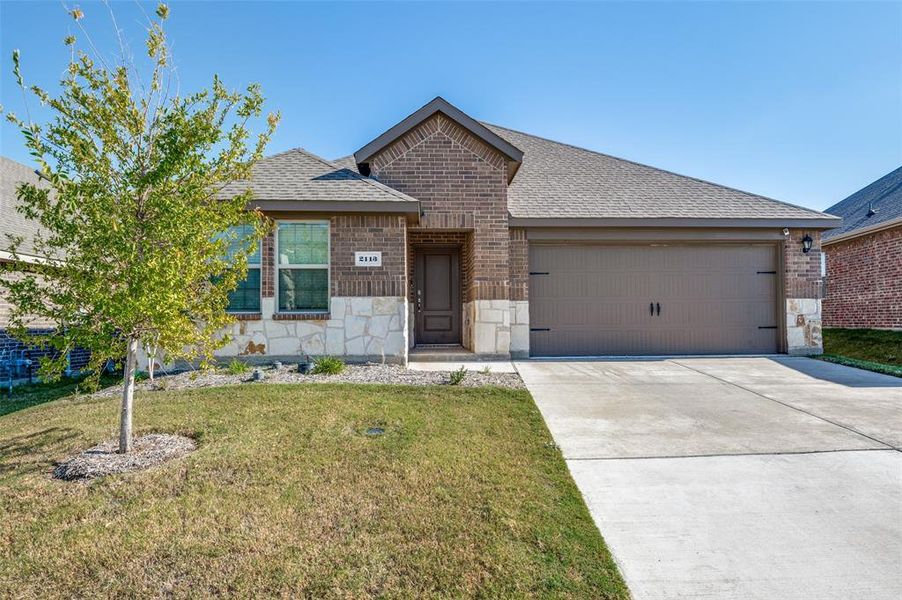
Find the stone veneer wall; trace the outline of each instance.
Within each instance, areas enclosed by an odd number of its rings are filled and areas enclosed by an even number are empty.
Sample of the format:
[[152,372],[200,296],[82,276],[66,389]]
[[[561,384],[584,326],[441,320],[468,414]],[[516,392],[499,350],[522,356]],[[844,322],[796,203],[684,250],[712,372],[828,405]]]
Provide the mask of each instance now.
[[522,300],[513,300],[511,303],[510,313],[511,317],[510,344],[510,351],[512,358],[529,358],[530,333],[529,326],[529,305],[528,301]]
[[[790,235],[785,238],[783,247],[784,269],[784,292],[786,307],[786,351],[790,354],[819,354],[823,352],[821,313],[821,299],[823,295],[823,282],[821,274],[821,260],[820,231],[791,230]],[[802,253],[802,240],[807,233],[813,240],[812,247],[809,253]]]
[[786,299],[786,321],[787,352],[791,354],[804,355],[819,354],[823,352],[823,347],[821,321],[821,299]]
[[858,328],[902,329],[902,225],[824,246],[827,259],[826,295],[823,304],[823,320],[826,327]]
[[507,300],[475,300],[464,305],[464,321],[467,326],[463,329],[470,332],[468,342],[465,346],[477,354],[489,355],[501,358],[510,358],[511,340],[511,303]]
[[370,361],[406,364],[408,343],[407,311],[407,298],[398,296],[382,297],[332,297],[330,303],[330,318],[326,320],[283,320],[267,319],[238,321],[228,332],[232,340],[215,354],[219,357],[240,357],[253,362],[264,362],[281,358],[294,360],[304,355],[318,356],[325,355],[338,356],[350,361]]

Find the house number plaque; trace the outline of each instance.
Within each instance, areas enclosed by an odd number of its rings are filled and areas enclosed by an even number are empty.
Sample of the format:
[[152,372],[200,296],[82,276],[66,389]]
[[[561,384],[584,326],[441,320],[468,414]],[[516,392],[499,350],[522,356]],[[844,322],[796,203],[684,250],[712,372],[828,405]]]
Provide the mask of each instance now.
[[359,267],[382,267],[382,252],[374,251],[370,251],[368,252],[355,252],[355,265]]

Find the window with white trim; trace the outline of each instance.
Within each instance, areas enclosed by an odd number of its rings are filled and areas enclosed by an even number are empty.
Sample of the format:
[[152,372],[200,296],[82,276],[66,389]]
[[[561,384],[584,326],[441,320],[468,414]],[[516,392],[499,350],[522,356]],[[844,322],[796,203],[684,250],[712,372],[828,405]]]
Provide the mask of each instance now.
[[329,308],[329,260],[330,256],[329,221],[279,221],[277,225],[276,239],[277,307],[278,312],[327,312]]
[[[249,255],[247,260],[248,266],[247,275],[238,285],[236,289],[229,293],[229,303],[226,311],[233,313],[258,313],[261,309],[261,250],[259,242],[255,251]],[[233,226],[226,235],[228,239],[227,257],[231,260],[238,252],[245,250],[248,238],[253,234],[253,227],[249,225]]]

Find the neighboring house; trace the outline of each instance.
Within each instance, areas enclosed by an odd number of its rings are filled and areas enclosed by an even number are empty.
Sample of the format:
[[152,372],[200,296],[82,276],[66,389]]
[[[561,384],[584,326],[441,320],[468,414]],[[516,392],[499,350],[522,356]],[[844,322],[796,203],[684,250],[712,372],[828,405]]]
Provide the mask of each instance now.
[[821,231],[840,225],[840,218],[475,120],[438,97],[348,157],[330,163],[303,150],[291,150],[260,160],[250,181],[238,182],[224,190],[225,196],[251,187],[255,205],[277,222],[274,233],[265,239],[245,283],[233,296],[232,310],[239,319],[221,355],[272,359],[324,354],[405,363],[412,348],[457,345],[484,357],[821,352]]
[[[45,259],[38,255],[33,245],[33,239],[38,230],[37,223],[24,217],[16,208],[18,204],[16,189],[20,183],[27,182],[40,186],[47,185],[37,176],[34,169],[5,157],[0,157],[0,269],[0,277],[15,278],[19,272],[29,270],[30,266]],[[9,310],[9,303],[0,289],[0,383],[31,379],[37,371],[39,358],[49,351],[39,348],[27,347],[7,333]],[[69,368],[71,373],[79,371],[87,365],[89,354],[82,349],[69,353]],[[32,333],[50,333],[54,325],[46,321],[36,320],[30,323]],[[16,252],[19,259],[13,259],[10,236],[22,238]]]
[[826,233],[823,238],[823,247],[826,254],[827,290],[824,302],[824,322],[827,327],[859,328],[902,329],[902,166],[826,210],[829,213],[843,218],[843,226]]

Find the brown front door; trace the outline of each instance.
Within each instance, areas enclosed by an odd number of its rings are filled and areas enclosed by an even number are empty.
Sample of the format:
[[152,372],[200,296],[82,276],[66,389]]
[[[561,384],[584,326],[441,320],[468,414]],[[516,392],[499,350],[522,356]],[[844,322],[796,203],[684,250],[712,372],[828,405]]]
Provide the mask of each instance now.
[[416,344],[459,344],[461,340],[460,257],[458,248],[417,248],[415,252],[416,257],[415,268],[416,294],[415,299],[416,319],[415,340]]

